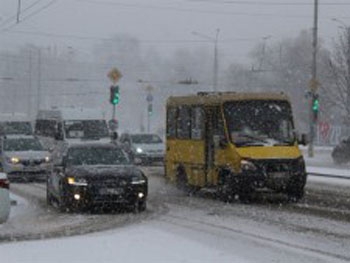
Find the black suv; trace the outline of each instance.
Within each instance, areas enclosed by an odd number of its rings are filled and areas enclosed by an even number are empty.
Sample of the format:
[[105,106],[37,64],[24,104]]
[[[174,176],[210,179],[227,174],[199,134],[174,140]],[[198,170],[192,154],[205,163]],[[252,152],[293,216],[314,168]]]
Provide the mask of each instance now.
[[64,151],[61,160],[57,162],[54,166],[53,172],[48,176],[47,183],[47,201],[49,205],[56,203],[61,211],[88,209],[95,207],[119,208],[123,205],[131,206],[136,211],[142,211],[146,209],[146,201],[148,190],[148,180],[141,170],[131,164],[126,154],[119,146],[112,144],[94,144],[74,144],[69,146]]

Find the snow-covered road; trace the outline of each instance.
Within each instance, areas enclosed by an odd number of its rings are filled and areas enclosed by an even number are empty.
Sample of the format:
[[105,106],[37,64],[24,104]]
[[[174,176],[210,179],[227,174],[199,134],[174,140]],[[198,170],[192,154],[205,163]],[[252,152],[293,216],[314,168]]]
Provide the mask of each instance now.
[[[247,205],[238,202],[227,204],[207,196],[199,195],[188,197],[166,182],[161,174],[162,168],[146,169],[150,179],[150,204],[147,213],[135,214],[129,213],[100,215],[78,214],[61,214],[54,210],[48,210],[44,202],[45,193],[44,188],[35,192],[31,201],[20,200],[18,206],[13,209],[9,222],[0,227],[0,232],[10,231],[11,223],[14,230],[28,231],[33,228],[40,238],[40,231],[54,229],[56,231],[64,229],[66,223],[71,231],[75,228],[80,230],[72,233],[85,235],[71,236],[71,232],[61,232],[61,237],[41,240],[4,243],[0,245],[1,262],[118,262],[273,262],[350,262],[350,218],[349,214],[350,185],[336,179],[309,177],[305,202],[296,205],[274,200],[257,202]],[[327,160],[307,159],[308,167],[319,167],[318,163],[324,164]],[[348,167],[339,167],[344,171]],[[51,236],[43,233],[43,237]],[[92,231],[98,232],[85,234]]]

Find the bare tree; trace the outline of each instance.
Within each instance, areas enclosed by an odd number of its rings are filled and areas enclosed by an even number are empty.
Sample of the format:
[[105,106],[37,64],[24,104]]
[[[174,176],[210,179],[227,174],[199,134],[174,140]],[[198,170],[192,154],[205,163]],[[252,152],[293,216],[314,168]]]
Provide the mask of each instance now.
[[335,42],[331,57],[328,64],[330,82],[328,83],[329,87],[323,87],[324,94],[327,94],[328,104],[338,110],[342,116],[342,120],[344,124],[350,124],[350,26],[344,30],[344,31]]

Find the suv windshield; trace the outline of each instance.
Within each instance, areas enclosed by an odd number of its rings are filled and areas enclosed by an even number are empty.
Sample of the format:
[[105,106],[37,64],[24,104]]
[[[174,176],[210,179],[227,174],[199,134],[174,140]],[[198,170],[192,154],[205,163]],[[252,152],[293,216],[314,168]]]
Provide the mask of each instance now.
[[67,165],[73,165],[71,166],[80,165],[112,165],[129,164],[129,160],[121,149],[117,148],[97,147],[83,147],[79,148],[72,148],[68,150],[67,157]]
[[107,124],[105,120],[69,120],[71,121],[66,121],[64,122],[64,126],[66,137],[67,138],[100,138],[104,138],[109,136]]
[[160,137],[158,135],[154,134],[142,134],[138,135],[131,135],[131,140],[132,138],[133,143],[140,144],[147,144],[162,143],[162,141]]
[[295,140],[293,132],[294,129],[290,104],[286,101],[281,101],[252,100],[246,101],[229,102],[224,104],[224,113],[231,141],[238,146],[261,145],[291,145]]
[[44,150],[42,146],[38,140],[33,138],[17,138],[15,139],[5,139],[4,141],[4,145],[3,147],[4,151],[42,151]]

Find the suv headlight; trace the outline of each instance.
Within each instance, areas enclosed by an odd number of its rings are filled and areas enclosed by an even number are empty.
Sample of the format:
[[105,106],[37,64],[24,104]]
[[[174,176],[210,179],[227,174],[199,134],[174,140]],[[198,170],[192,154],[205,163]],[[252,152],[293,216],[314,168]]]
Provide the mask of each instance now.
[[244,171],[256,171],[257,169],[257,168],[254,164],[254,163],[246,159],[242,159],[241,162],[241,170]]
[[47,155],[44,159],[46,163],[47,161],[47,163],[51,161],[50,157],[48,156]]
[[86,180],[87,179],[82,178],[68,177],[67,176],[67,181],[69,185],[82,186],[87,186],[88,184]]

